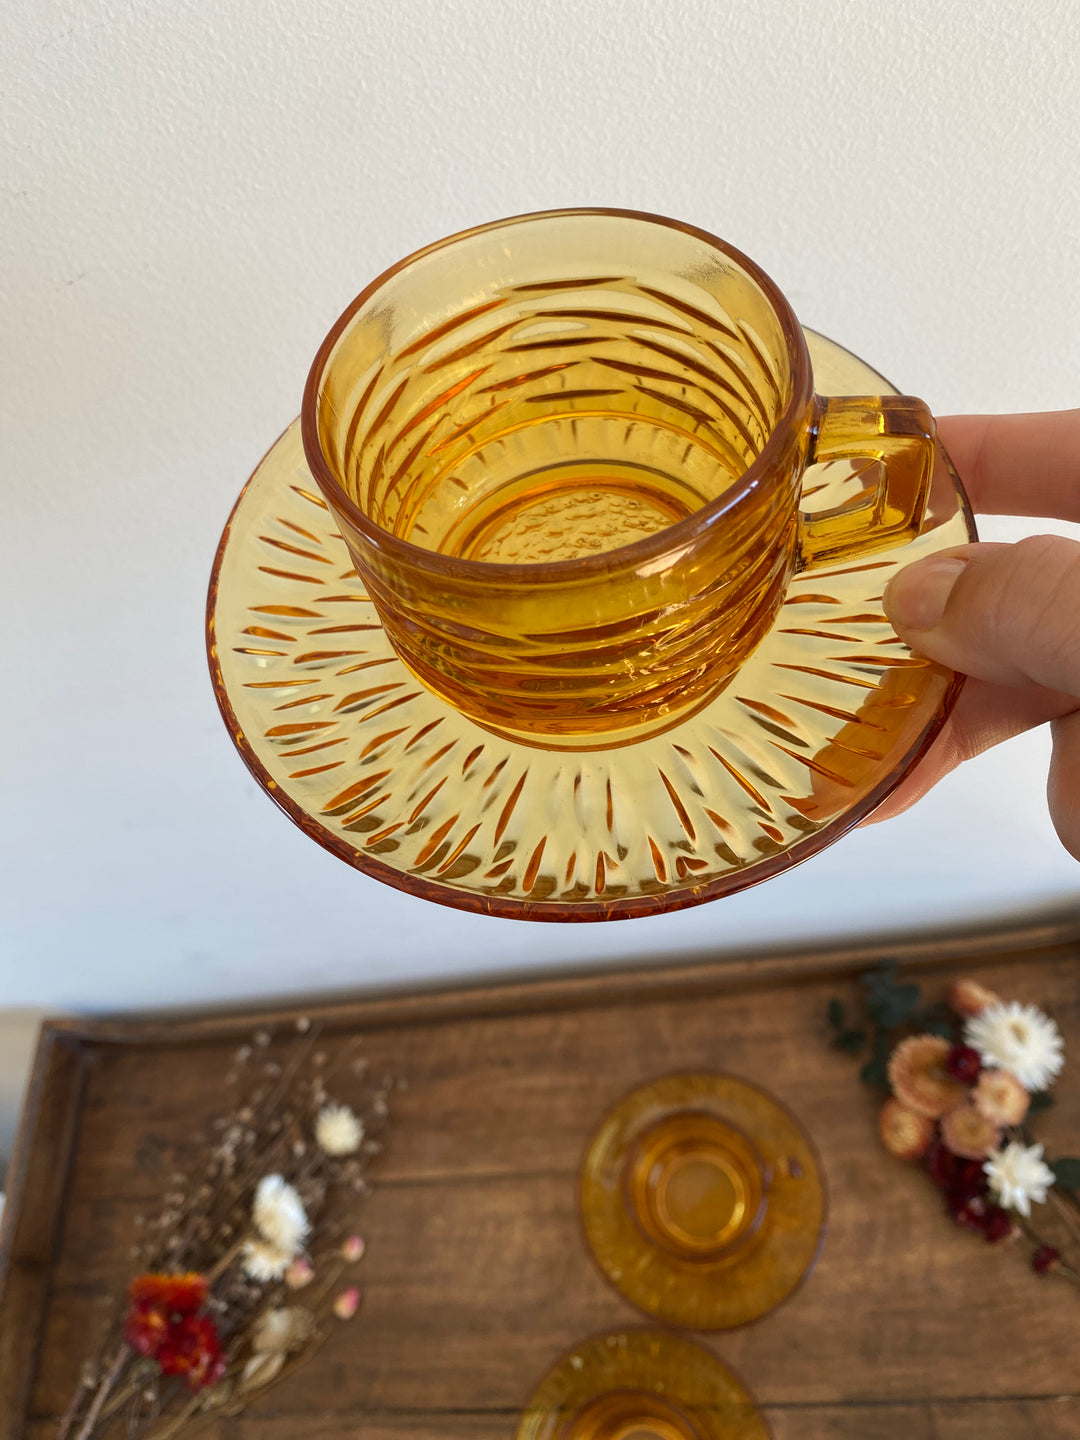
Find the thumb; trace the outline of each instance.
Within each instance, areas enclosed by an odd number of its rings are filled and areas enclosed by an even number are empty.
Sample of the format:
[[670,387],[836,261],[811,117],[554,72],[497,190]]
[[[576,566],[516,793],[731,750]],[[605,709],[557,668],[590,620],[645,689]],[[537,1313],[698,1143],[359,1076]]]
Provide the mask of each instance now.
[[999,685],[1018,686],[1033,684],[1080,698],[1080,544],[1059,536],[1037,536],[1012,544],[976,544],[945,551],[905,568],[888,584],[883,599],[884,609],[900,637],[916,651],[955,670]]

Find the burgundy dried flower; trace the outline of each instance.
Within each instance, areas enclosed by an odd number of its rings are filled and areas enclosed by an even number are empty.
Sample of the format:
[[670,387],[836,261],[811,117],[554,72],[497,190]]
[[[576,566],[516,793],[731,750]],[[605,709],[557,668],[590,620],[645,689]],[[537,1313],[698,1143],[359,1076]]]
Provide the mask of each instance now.
[[1013,1220],[1007,1211],[997,1205],[987,1204],[986,1211],[984,1229],[985,1238],[988,1243],[995,1244],[1009,1239],[1016,1233]]
[[947,1198],[946,1209],[956,1224],[978,1233],[986,1234],[987,1222],[987,1205],[983,1197],[977,1195],[967,1199],[951,1196]]
[[1052,1246],[1043,1243],[1032,1253],[1031,1262],[1032,1268],[1037,1274],[1044,1275],[1054,1270],[1060,1262],[1060,1253]]
[[970,1199],[986,1189],[986,1178],[980,1161],[961,1159],[938,1139],[929,1148],[926,1154],[925,1163],[931,1178],[938,1187],[948,1195],[954,1196],[959,1200]]
[[953,1046],[947,1055],[944,1068],[949,1076],[966,1084],[973,1085],[978,1080],[981,1068],[981,1058],[978,1051],[969,1045],[959,1044]]

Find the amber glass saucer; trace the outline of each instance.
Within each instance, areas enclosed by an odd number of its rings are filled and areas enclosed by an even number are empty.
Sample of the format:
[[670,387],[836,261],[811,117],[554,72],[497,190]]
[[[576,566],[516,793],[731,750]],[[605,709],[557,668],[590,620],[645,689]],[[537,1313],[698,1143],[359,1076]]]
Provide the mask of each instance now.
[[[960,485],[940,447],[923,532],[910,545],[795,577],[771,631],[725,691],[695,715],[660,736],[615,748],[570,752],[523,745],[481,729],[417,682],[392,650],[304,461],[297,421],[272,447],[240,496],[219,545],[208,598],[207,633],[212,678],[225,725],[253,775],[306,834],[353,866],[383,882],[440,903],[514,919],[601,920],[656,913],[710,900],[766,879],[825,848],[866,816],[900,781],[936,735],[959,689],[954,674],[911,654],[894,634],[880,606],[885,583],[902,564],[975,537]],[[874,371],[831,342],[808,333],[818,392],[867,394],[892,390]],[[851,465],[836,462],[807,470],[802,503],[807,510],[843,505],[862,494]]]
[[644,1330],[630,1330],[592,1338],[567,1353],[543,1379],[522,1414],[514,1440],[769,1440],[769,1431],[752,1398],[738,1378],[702,1346],[680,1336]]
[[816,1262],[825,1234],[827,1195],[814,1147],[796,1120],[777,1100],[751,1084],[730,1076],[704,1073],[664,1077],[626,1095],[604,1118],[588,1147],[581,1174],[580,1205],[587,1242],[603,1273],[628,1301],[655,1319],[694,1330],[728,1329],[756,1320],[793,1294]]

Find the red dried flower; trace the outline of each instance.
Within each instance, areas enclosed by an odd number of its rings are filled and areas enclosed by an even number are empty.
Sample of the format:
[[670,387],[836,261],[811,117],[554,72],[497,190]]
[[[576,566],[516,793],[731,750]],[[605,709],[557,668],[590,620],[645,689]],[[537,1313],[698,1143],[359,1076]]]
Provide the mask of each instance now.
[[981,1058],[979,1052],[969,1045],[958,1044],[953,1046],[946,1059],[944,1068],[949,1076],[966,1084],[973,1084],[978,1080],[981,1069]]
[[151,1307],[133,1307],[129,1312],[125,1327],[125,1341],[141,1356],[155,1358],[169,1329],[169,1321],[164,1311]]
[[225,1358],[216,1326],[210,1318],[197,1314],[208,1297],[208,1281],[200,1274],[150,1274],[137,1277],[129,1287],[130,1308],[125,1327],[125,1339],[139,1354],[156,1360],[163,1374],[184,1376],[194,1391],[215,1383],[225,1372]]
[[125,1328],[126,1342],[141,1355],[152,1358],[156,1357],[172,1325],[184,1317],[195,1314],[206,1300],[208,1289],[205,1277],[195,1273],[178,1274],[146,1273],[132,1281],[128,1292],[131,1305]]
[[223,1376],[225,1369],[224,1353],[216,1326],[209,1317],[186,1315],[171,1326],[158,1351],[156,1358],[163,1374],[184,1376],[190,1389],[197,1391],[216,1383]]
[[1042,1275],[1051,1272],[1058,1264],[1060,1260],[1060,1253],[1052,1246],[1044,1244],[1038,1247],[1033,1253],[1031,1259],[1032,1268],[1038,1274]]
[[181,1316],[196,1313],[206,1301],[208,1290],[207,1281],[201,1274],[190,1272],[184,1274],[146,1273],[132,1281],[128,1293],[132,1306],[136,1308],[153,1307],[169,1315]]

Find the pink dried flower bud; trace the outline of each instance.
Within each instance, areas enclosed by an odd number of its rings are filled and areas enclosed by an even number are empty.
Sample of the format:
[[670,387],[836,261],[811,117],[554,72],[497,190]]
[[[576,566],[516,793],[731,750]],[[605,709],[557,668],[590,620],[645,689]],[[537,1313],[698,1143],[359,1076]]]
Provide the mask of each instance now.
[[314,1267],[307,1257],[301,1257],[292,1261],[286,1269],[283,1278],[287,1287],[294,1290],[302,1289],[314,1279],[315,1273]]
[[962,977],[953,982],[948,995],[948,1001],[952,1009],[958,1014],[965,1017],[972,1017],[979,1014],[990,1005],[1001,1002],[1001,997],[995,992],[971,977]]
[[356,1287],[349,1287],[338,1295],[334,1301],[332,1306],[334,1314],[343,1321],[353,1318],[359,1308],[360,1300],[360,1290]]
[[364,1239],[358,1235],[354,1235],[347,1238],[344,1242],[341,1249],[342,1258],[350,1263],[355,1263],[362,1258],[366,1247]]

